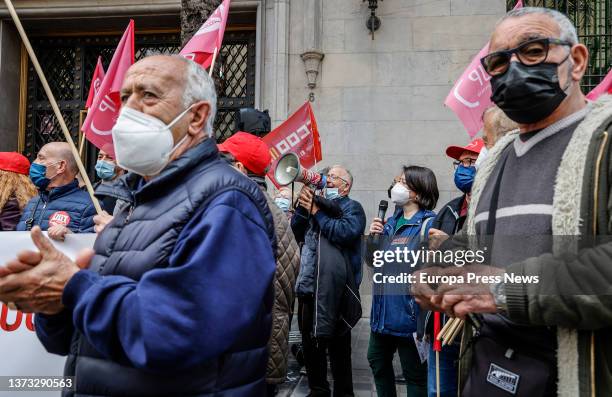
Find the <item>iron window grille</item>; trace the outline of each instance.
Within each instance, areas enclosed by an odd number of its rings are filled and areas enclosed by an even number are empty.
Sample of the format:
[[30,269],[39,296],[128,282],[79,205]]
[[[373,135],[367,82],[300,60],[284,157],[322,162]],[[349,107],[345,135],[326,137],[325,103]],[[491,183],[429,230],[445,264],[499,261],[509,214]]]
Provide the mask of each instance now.
[[[85,117],[84,109],[93,73],[99,55],[105,68],[109,65],[120,36],[98,36],[94,37],[40,37],[32,38],[32,43],[74,141],[78,142],[79,128]],[[242,107],[255,107],[255,31],[250,31],[226,32],[223,45],[217,59],[213,76],[218,94],[218,110],[215,122],[216,139],[221,142],[233,133],[233,120],[235,112]],[[53,141],[64,141],[64,137],[40,82],[30,61],[28,66],[25,132],[25,155],[32,160],[43,145]],[[136,60],[155,54],[176,54],[180,49],[180,38],[178,33],[136,35]],[[88,170],[92,175],[96,156],[96,149],[89,144],[85,157]]]
[[[598,85],[612,68],[612,0],[524,0],[523,5],[530,6],[551,8],[562,12],[570,18],[576,27],[580,41],[587,46],[590,55],[589,66],[582,82],[583,89],[586,94]],[[517,0],[507,0],[507,10],[513,9]]]

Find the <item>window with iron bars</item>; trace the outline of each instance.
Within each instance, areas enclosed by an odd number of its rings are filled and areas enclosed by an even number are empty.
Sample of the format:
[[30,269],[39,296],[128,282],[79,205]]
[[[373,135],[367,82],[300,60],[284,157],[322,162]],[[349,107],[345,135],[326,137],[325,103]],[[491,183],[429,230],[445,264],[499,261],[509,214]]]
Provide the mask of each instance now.
[[[120,37],[112,35],[97,37],[33,37],[32,43],[74,141],[78,144],[79,128],[85,117],[85,103],[98,56],[102,58],[103,67],[107,68],[111,60]],[[218,96],[218,109],[214,127],[217,141],[221,142],[233,134],[234,115],[241,107],[255,107],[255,31],[226,31],[222,48],[218,55],[213,76]],[[24,154],[32,160],[43,145],[54,141],[64,141],[64,137],[41,84],[30,61],[28,69],[27,86],[27,95]],[[136,35],[136,61],[151,54],[176,54],[180,49],[179,34],[144,34]],[[86,166],[92,178],[97,152],[93,145],[87,145],[84,156]]]
[[[612,68],[612,0],[523,0],[524,6],[544,7],[555,9],[564,13],[570,18],[576,27],[580,41],[587,46],[590,56],[588,69],[582,81],[583,90],[586,94],[599,84]],[[513,9],[518,0],[507,0],[507,10]]]

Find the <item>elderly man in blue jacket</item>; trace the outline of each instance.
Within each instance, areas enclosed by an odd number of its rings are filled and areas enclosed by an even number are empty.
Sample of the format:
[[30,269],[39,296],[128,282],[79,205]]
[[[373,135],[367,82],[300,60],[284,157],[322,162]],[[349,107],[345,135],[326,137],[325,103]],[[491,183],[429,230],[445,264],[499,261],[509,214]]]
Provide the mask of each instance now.
[[64,142],[53,142],[45,145],[41,148],[30,168],[30,178],[39,191],[39,195],[30,200],[24,209],[22,216],[15,230],[22,231],[31,230],[33,226],[38,225],[43,230],[47,231],[50,237],[57,240],[64,240],[65,235],[69,233],[82,233],[93,232],[94,223],[93,218],[96,213],[93,203],[87,192],[80,189],[78,182],[75,178],[78,173],[78,168],[68,143]]
[[120,211],[97,238],[93,252],[82,254],[75,263],[53,248],[37,226],[32,231],[32,237],[40,252],[24,252],[0,271],[0,300],[13,303],[24,312],[36,312],[36,333],[48,352],[69,356],[64,375],[76,376],[73,390],[65,390],[65,396],[264,396],[268,340],[270,335],[276,243],[272,219],[265,197],[256,184],[219,158],[216,142],[212,139],[216,100],[213,82],[205,70],[193,62],[179,57],[153,56],[139,61],[128,69],[120,94],[122,104],[121,113],[112,131],[117,162],[121,167],[130,171],[121,181],[132,193],[133,203]]
[[315,294],[317,259],[319,254],[324,255],[324,252],[318,252],[319,246],[318,241],[320,233],[348,259],[358,288],[362,278],[361,261],[361,240],[366,224],[365,213],[360,203],[348,197],[353,184],[353,175],[343,166],[332,166],[327,173],[327,186],[323,191],[325,198],[334,202],[341,210],[340,217],[321,208],[314,201],[314,192],[307,186],[302,189],[299,200],[299,205],[292,219],[292,228],[298,242],[303,242],[301,257],[301,266],[297,281],[296,290],[299,302],[299,317],[306,368],[311,396],[330,396],[330,386],[327,380],[327,354],[329,356],[334,384],[333,396],[349,396],[353,394],[351,359],[351,331],[329,338],[315,338],[314,322],[316,321],[315,306]]

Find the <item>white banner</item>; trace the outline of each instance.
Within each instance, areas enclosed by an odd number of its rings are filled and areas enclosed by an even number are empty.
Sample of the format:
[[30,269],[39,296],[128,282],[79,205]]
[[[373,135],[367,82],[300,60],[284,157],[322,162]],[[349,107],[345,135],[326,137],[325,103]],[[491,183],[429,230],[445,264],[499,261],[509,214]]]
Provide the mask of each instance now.
[[[20,312],[10,310],[2,303],[0,309],[0,353],[2,358],[0,362],[0,376],[62,376],[66,358],[47,353],[37,338],[34,330],[32,314],[24,314]],[[0,267],[8,261],[15,258],[18,252],[25,250],[36,250],[28,232],[0,232]],[[57,248],[73,259],[80,250],[92,247],[97,234],[67,234],[65,242],[53,242]],[[0,391],[0,397],[8,397],[17,395],[50,396],[59,397],[60,391],[48,392],[35,392],[31,391],[18,393],[14,391]]]

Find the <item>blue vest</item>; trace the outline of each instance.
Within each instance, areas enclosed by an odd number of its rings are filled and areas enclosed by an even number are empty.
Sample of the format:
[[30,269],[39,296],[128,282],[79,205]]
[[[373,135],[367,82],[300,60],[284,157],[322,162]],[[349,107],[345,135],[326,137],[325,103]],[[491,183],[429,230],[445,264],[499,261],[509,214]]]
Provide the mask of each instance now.
[[[197,211],[205,208],[219,194],[232,190],[241,192],[254,202],[266,224],[272,248],[276,252],[274,224],[266,199],[259,187],[220,158],[214,140],[207,139],[170,164],[160,175],[149,182],[133,195],[133,205],[121,211],[97,238],[94,248],[96,253],[89,268],[104,275],[123,275],[138,281],[148,270],[167,267],[178,236],[185,225]],[[266,332],[253,332],[264,336],[252,340],[248,349],[238,352],[228,352],[195,368],[178,372],[155,373],[133,367],[126,357],[114,361],[104,357],[77,331],[74,336],[65,370],[67,376],[76,376],[76,396],[255,396],[265,389],[264,379],[268,356],[267,346],[270,330]],[[261,327],[270,326],[272,299],[261,305]],[[129,173],[122,181],[134,191],[135,183],[141,178]],[[75,395],[70,392],[63,395],[70,396]]]
[[24,210],[19,223],[16,229],[18,231],[26,231],[37,225],[44,231],[48,230],[50,218],[53,218],[54,222],[65,226],[75,233],[89,232],[93,233],[94,224],[93,219],[96,213],[93,203],[87,192],[79,189],[78,183],[76,180],[66,185],[52,189],[51,191],[44,191],[29,201]]

